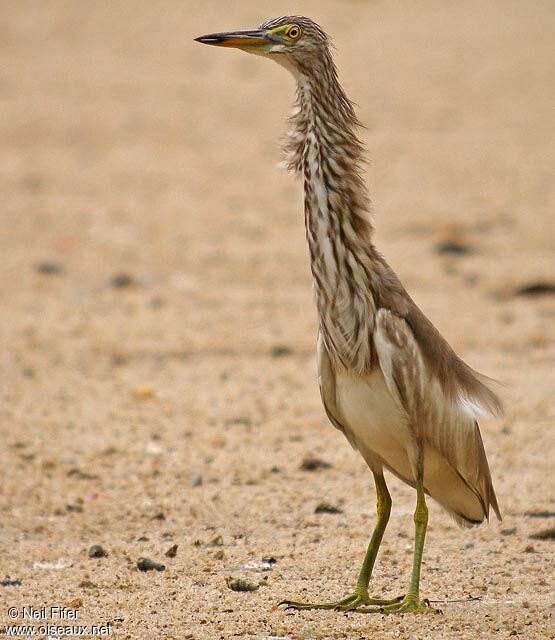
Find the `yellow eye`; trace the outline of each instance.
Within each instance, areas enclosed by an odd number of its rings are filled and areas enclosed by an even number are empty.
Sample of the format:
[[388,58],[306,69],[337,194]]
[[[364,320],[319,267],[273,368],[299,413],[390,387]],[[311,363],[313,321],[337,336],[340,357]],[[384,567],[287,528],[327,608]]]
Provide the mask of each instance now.
[[296,25],[293,25],[289,27],[287,31],[287,35],[289,38],[294,40],[300,37],[301,33],[301,31],[300,27]]

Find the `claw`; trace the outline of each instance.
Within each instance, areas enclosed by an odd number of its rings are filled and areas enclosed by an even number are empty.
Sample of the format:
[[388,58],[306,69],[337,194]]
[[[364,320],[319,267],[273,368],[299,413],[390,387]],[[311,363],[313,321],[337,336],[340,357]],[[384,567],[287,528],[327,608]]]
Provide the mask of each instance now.
[[404,599],[403,596],[391,599],[383,599],[371,598],[368,594],[367,590],[362,590],[358,587],[356,591],[339,601],[324,603],[304,603],[295,601],[285,600],[279,602],[277,606],[285,605],[285,610],[296,610],[294,611],[319,609],[326,610],[332,610],[342,612],[357,611],[360,607],[376,605],[392,606]]
[[396,599],[394,603],[378,607],[363,607],[356,609],[360,613],[379,613],[386,614],[423,613],[427,611],[438,613],[442,613],[440,610],[432,608],[429,600],[425,599],[421,600],[414,593],[410,593],[400,599]]

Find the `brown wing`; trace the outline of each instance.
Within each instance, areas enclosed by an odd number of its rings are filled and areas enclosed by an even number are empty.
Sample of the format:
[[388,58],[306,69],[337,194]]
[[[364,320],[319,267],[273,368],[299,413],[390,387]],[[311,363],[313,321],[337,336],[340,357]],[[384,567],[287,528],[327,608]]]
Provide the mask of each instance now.
[[437,346],[438,336],[443,351],[434,358],[430,357],[406,319],[387,309],[380,309],[376,315],[374,341],[380,365],[390,392],[400,408],[405,411],[412,427],[420,438],[439,452],[479,498],[487,516],[490,505],[500,520],[500,515],[482,440],[476,419],[479,415],[490,412],[500,404],[493,393],[472,375],[472,371],[458,358],[431,324],[421,313],[417,320],[423,332],[433,333],[433,343]]

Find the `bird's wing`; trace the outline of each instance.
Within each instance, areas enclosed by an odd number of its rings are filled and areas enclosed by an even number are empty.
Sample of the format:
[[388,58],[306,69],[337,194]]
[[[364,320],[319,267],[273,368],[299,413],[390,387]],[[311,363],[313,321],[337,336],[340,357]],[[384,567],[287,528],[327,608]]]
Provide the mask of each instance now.
[[[405,412],[416,435],[439,452],[481,500],[487,516],[490,505],[500,519],[500,516],[486,456],[476,418],[480,412],[487,413],[490,406],[477,391],[485,388],[479,380],[474,380],[474,385],[467,384],[463,376],[457,379],[458,368],[467,375],[470,370],[457,357],[452,351],[453,369],[449,387],[441,378],[441,372],[435,371],[425,351],[421,347],[409,322],[390,310],[381,308],[376,315],[374,341],[380,365],[389,391],[401,410]],[[429,326],[423,329],[436,331],[428,320]],[[447,351],[444,358],[451,357]],[[417,322],[423,322],[420,316]]]

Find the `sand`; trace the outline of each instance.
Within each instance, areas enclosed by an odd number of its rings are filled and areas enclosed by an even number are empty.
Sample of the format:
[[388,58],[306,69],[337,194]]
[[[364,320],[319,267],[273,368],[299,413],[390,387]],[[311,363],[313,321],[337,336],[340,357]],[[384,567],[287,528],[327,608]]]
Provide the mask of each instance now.
[[[552,1],[314,2],[102,2],[21,0],[4,5],[0,24],[1,362],[0,580],[0,624],[22,621],[23,606],[40,611],[31,624],[112,625],[103,635],[118,638],[365,638],[553,638],[553,543],[529,537],[554,525],[554,294],[518,295],[519,287],[554,284],[555,69]],[[316,321],[304,235],[300,185],[279,169],[278,139],[293,100],[294,83],[281,68],[257,58],[198,45],[191,38],[212,31],[253,26],[270,17],[295,11],[315,18],[334,36],[342,82],[358,106],[369,157],[368,178],[375,210],[376,242],[415,299],[460,354],[475,368],[500,381],[507,415],[481,425],[504,521],[462,532],[432,502],[421,590],[445,615],[393,616],[283,611],[275,606],[283,598],[334,600],[351,592],[374,521],[374,494],[369,470],[340,434],[328,424],[317,390],[315,358]],[[393,512],[371,586],[374,594],[397,595],[406,590],[411,562],[414,492],[392,477]],[[232,591],[225,580],[231,576],[262,586],[246,594]],[[300,468],[308,455],[332,465],[312,472]],[[163,564],[165,571],[138,571],[141,556]],[[65,619],[42,607],[68,607],[78,618]],[[341,513],[314,513],[322,501],[339,508]],[[439,251],[442,243],[463,245],[456,255]],[[107,556],[89,558],[90,546],[101,545]],[[178,544],[174,558],[164,554]]]

